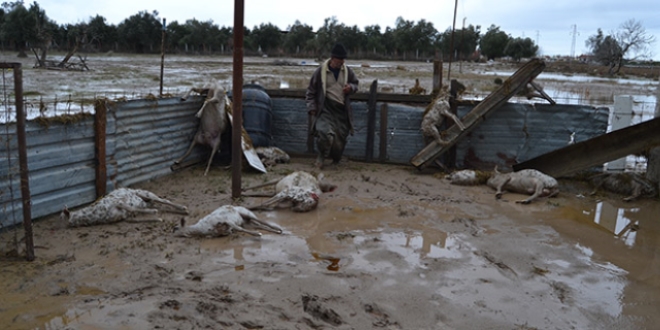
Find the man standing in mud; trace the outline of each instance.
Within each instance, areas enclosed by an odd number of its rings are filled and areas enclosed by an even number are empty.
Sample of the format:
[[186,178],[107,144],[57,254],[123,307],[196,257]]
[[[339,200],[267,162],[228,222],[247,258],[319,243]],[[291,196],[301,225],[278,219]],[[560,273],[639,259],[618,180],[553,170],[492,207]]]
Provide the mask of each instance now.
[[338,43],[332,48],[331,58],[320,65],[313,74],[306,92],[306,101],[308,113],[312,117],[310,132],[315,138],[318,155],[314,165],[321,170],[325,158],[329,156],[335,165],[340,161],[346,144],[348,135],[354,133],[353,120],[353,115],[349,96],[358,90],[358,80],[353,70],[347,67],[344,62],[347,54],[343,44]]

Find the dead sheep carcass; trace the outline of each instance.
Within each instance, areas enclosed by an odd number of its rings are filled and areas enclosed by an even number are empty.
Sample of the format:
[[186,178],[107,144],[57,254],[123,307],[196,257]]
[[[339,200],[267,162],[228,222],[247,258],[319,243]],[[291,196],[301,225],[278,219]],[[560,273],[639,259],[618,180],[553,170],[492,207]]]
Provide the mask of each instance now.
[[638,173],[628,172],[621,173],[604,173],[595,175],[589,178],[590,183],[594,189],[590,194],[593,195],[597,193],[599,189],[601,189],[618,194],[624,195],[623,201],[632,201],[641,197],[646,198],[652,198],[658,195],[658,192],[656,186],[642,175]]
[[211,147],[211,153],[204,174],[206,176],[212,163],[214,157],[221,145],[221,136],[226,130],[228,126],[228,121],[227,114],[229,103],[225,90],[219,86],[215,86],[207,89],[201,89],[193,88],[185,95],[180,99],[185,100],[191,92],[197,92],[201,94],[206,94],[206,98],[202,106],[195,116],[200,119],[199,127],[190,146],[183,156],[176,160],[174,164],[180,164],[185,158],[189,156],[193,149],[198,144]]
[[450,92],[444,91],[441,90],[438,95],[425,110],[422,118],[421,129],[426,144],[428,144],[434,140],[440,145],[447,145],[448,142],[443,139],[441,135],[440,130],[444,121],[445,117],[450,117],[462,131],[466,129],[466,127],[460,119],[455,114],[451,112],[451,104],[458,96],[460,94],[465,91],[465,86],[456,80],[452,80]]
[[265,201],[258,205],[250,207],[250,209],[267,209],[272,207],[289,208],[296,212],[305,212],[310,211],[316,208],[321,194],[325,192],[330,192],[336,190],[336,185],[325,182],[322,172],[317,177],[305,171],[296,171],[279,180],[269,182],[245,189],[248,190],[273,185],[275,185],[275,194]]
[[263,236],[260,232],[244,228],[249,224],[259,229],[280,234],[284,231],[279,226],[261,220],[251,211],[242,206],[225,205],[218,208],[211,213],[200,219],[196,224],[189,226],[185,226],[185,222],[182,218],[180,226],[174,228],[174,236],[185,237],[215,237],[228,236],[235,232],[243,232],[255,236]]
[[290,163],[290,156],[286,152],[281,149],[277,147],[272,146],[270,147],[256,147],[255,150],[256,153],[262,162],[266,166],[271,167],[277,164]]
[[555,197],[559,192],[558,183],[556,179],[535,169],[526,169],[515,172],[505,173],[500,173],[496,166],[486,185],[496,190],[496,198],[500,199],[504,192],[507,191],[522,194],[532,195],[527,199],[516,201],[518,203],[529,204],[534,200],[541,197]]
[[455,171],[445,176],[445,179],[450,181],[451,184],[458,185],[464,185],[466,186],[471,185],[475,185],[486,184],[491,174],[487,172],[477,170],[467,169]]
[[[123,221],[133,221],[140,214],[157,214],[159,210],[182,214],[188,214],[187,207],[173,203],[170,201],[159,197],[150,191],[140,189],[120,188],[111,192],[94,203],[79,210],[71,211],[65,206],[61,213],[60,218],[66,221],[70,227],[88,226],[113,223]],[[168,210],[156,208],[157,204],[170,206],[174,208],[173,210]],[[162,221],[162,219],[155,217],[140,219],[140,221]]]

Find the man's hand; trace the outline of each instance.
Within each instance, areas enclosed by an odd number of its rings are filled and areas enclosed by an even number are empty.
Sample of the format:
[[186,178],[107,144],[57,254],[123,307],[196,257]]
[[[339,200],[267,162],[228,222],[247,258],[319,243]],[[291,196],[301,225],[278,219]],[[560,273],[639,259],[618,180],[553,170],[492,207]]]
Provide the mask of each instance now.
[[343,89],[343,93],[345,94],[349,94],[352,90],[352,87],[348,84],[346,84]]

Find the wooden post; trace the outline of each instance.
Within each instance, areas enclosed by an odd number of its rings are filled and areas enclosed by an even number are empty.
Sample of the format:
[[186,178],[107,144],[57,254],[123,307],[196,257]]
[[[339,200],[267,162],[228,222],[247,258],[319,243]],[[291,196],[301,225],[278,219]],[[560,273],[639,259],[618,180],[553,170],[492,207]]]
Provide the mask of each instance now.
[[442,60],[434,60],[433,65],[433,81],[432,94],[437,96],[442,87],[442,70],[443,72],[442,64],[443,64]]
[[388,136],[387,132],[388,118],[388,106],[386,102],[381,105],[380,116],[380,137],[379,160],[381,162],[385,162],[387,159],[387,140]]
[[367,162],[371,162],[373,158],[374,139],[375,131],[376,107],[377,97],[377,80],[374,80],[371,85],[369,97],[368,102],[368,116],[367,129],[366,150],[365,159]]

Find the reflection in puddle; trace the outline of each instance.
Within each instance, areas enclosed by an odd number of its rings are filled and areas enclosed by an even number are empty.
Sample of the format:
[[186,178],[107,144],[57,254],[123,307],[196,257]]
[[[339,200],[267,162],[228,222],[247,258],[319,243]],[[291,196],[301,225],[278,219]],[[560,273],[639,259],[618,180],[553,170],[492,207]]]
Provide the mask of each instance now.
[[641,210],[638,208],[618,208],[606,202],[597,202],[594,218],[594,222],[612,233],[616,236],[621,238],[627,246],[633,246],[637,235],[637,230],[639,227],[639,221],[630,219],[626,214],[633,213],[637,213]]
[[207,240],[202,243],[203,249],[212,251],[217,257],[213,258],[215,265],[226,265],[221,272],[250,270],[246,265],[258,262],[284,262],[289,264],[316,263],[331,271],[340,271],[347,267],[373,270],[382,266],[389,268],[391,264],[384,262],[365,259],[365,255],[373,251],[381,252],[386,251],[399,256],[406,262],[394,268],[406,268],[424,267],[425,259],[432,258],[459,259],[472,250],[456,235],[449,235],[445,232],[436,230],[426,230],[422,231],[392,232],[351,232],[351,239],[338,239],[342,235],[317,235],[307,238],[292,236],[283,237],[279,236],[264,236],[261,240],[268,239],[270,243],[264,244],[260,240],[235,242],[219,240]]

